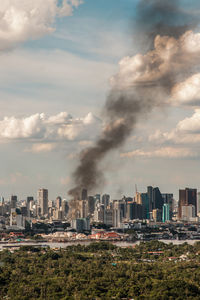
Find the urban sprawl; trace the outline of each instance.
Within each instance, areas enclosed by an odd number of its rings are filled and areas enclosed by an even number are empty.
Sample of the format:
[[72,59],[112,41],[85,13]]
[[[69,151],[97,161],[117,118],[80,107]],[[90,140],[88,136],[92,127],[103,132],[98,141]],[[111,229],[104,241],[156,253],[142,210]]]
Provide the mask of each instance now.
[[[158,187],[148,186],[146,193],[141,193],[136,190],[134,197],[124,197],[118,200],[113,199],[107,194],[102,195],[98,194],[89,197],[87,189],[82,189],[79,196],[72,200],[63,199],[59,196],[53,201],[48,200],[48,190],[42,188],[38,190],[37,199],[29,196],[26,200],[19,200],[16,195],[12,195],[10,199],[6,201],[2,196],[0,202],[0,238],[1,242],[25,242],[29,239],[64,242],[78,240],[123,240],[128,241],[162,239],[200,239],[200,228],[199,224],[200,210],[200,193],[197,193],[197,189],[187,188],[179,190],[179,198],[178,202],[174,200],[173,194],[167,193],[161,193]],[[74,210],[74,203],[77,203]]]

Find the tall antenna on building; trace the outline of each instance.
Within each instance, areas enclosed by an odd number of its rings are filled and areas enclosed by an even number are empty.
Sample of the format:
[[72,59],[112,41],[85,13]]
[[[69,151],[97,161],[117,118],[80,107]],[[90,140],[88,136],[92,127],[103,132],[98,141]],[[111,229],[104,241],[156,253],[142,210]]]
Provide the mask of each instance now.
[[138,192],[137,189],[137,184],[135,184],[135,188],[136,196]]

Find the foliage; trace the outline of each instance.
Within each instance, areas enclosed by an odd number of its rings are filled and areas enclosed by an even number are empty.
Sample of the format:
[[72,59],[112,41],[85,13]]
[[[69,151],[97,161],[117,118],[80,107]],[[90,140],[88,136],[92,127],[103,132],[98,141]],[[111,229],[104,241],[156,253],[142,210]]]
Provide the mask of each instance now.
[[[45,299],[65,300],[66,299],[76,300],[97,299],[147,299],[154,300],[181,299],[200,299],[200,274],[199,261],[200,243],[191,246],[185,243],[178,246],[171,244],[165,244],[158,241],[146,243],[142,243],[134,248],[120,248],[106,242],[98,243],[92,243],[87,246],[80,245],[67,247],[56,251],[50,249],[36,248],[29,246],[25,246],[11,254],[7,249],[0,253],[0,262],[2,263],[0,269],[0,299],[22,300]],[[178,257],[176,261],[169,261],[170,256]],[[188,259],[181,261],[180,257],[184,255]],[[155,254],[159,251],[159,255]]]

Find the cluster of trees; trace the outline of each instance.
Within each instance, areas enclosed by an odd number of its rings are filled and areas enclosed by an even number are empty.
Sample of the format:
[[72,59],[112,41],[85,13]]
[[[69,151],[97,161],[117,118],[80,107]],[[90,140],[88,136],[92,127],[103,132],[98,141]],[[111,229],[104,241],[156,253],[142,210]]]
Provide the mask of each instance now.
[[[0,252],[0,299],[22,300],[41,299],[73,299],[77,300],[94,299],[150,299],[154,300],[171,299],[200,299],[200,270],[199,266],[200,262],[198,255],[200,251],[200,242],[191,247],[186,243],[179,246],[175,246],[171,244],[167,245],[157,241],[146,243],[142,243],[134,248],[120,248],[108,243],[92,243],[87,246],[72,246],[56,251],[49,249],[34,248],[30,246],[21,247],[21,249],[12,253],[6,250]],[[178,257],[183,254],[187,254],[188,260],[175,262],[166,260],[166,256],[170,254]],[[155,251],[163,251],[163,254],[157,256],[147,252],[153,252]],[[154,259],[147,263],[143,258],[144,256]]]

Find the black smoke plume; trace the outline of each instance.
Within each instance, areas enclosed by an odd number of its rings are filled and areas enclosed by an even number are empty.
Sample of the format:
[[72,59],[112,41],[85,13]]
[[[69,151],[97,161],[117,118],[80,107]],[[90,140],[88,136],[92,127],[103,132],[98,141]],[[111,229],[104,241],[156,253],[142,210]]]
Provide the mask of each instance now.
[[[157,55],[158,50],[152,51],[154,40],[157,36],[165,36],[172,37],[171,44],[183,34],[187,30],[194,27],[198,21],[194,18],[191,18],[183,9],[178,1],[164,0],[141,0],[138,5],[137,16],[139,31],[145,38],[148,45],[150,40],[150,51],[144,59],[148,60],[146,70],[149,74],[145,80],[145,72],[141,80],[134,80],[121,88],[123,76],[115,76],[115,84],[108,96],[104,109],[105,127],[100,137],[96,142],[94,146],[88,148],[81,152],[80,157],[80,162],[73,175],[75,184],[75,187],[68,192],[77,200],[80,194],[81,189],[85,188],[91,191],[103,182],[103,174],[99,164],[107,154],[123,145],[132,132],[139,118],[150,112],[157,106],[163,105],[170,94],[172,88],[176,82],[179,70],[186,72],[188,67],[182,67],[184,63],[184,56],[183,51],[178,51],[172,56],[171,63],[172,67],[167,68],[165,60],[163,64],[162,58]],[[144,70],[139,70],[141,74]]]

